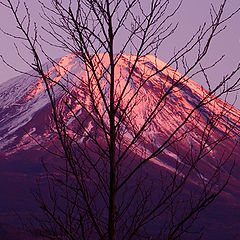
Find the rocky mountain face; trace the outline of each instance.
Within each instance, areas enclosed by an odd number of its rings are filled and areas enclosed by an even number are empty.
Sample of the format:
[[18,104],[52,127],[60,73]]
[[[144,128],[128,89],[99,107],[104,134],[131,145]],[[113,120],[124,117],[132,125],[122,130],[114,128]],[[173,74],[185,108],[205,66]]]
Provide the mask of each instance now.
[[[120,156],[124,149],[134,138],[136,133],[148,119],[152,118],[151,122],[129,150],[130,154],[124,156],[123,163],[132,162],[136,159],[144,159],[160,148],[159,154],[150,159],[144,169],[154,182],[164,173],[173,174],[180,170],[183,175],[189,170],[189,162],[199,158],[196,168],[188,179],[188,183],[184,191],[188,192],[192,188],[202,188],[210,179],[215,170],[221,166],[221,170],[215,178],[219,178],[219,183],[228,176],[235,160],[235,165],[232,171],[230,180],[218,199],[203,215],[203,220],[206,224],[205,239],[232,239],[240,233],[239,228],[240,205],[238,200],[240,196],[240,175],[239,171],[240,165],[239,157],[240,153],[240,111],[222,100],[213,96],[208,96],[208,91],[204,90],[200,85],[185,77],[158,59],[150,55],[144,57],[134,66],[135,56],[123,55],[118,60],[115,70],[116,85],[115,90],[115,100],[122,98],[116,117],[121,135],[118,140],[119,145],[118,152]],[[16,225],[16,212],[23,217],[28,216],[30,212],[38,212],[30,190],[36,188],[36,180],[44,182],[45,173],[41,161],[56,163],[59,158],[50,152],[59,153],[59,141],[53,119],[53,114],[50,102],[43,79],[32,72],[12,79],[0,85],[0,219],[0,238],[7,239],[14,239],[9,232],[13,232],[12,227]],[[109,62],[107,55],[101,54],[95,57],[95,76],[91,69],[86,69],[84,65],[75,54],[69,54],[56,62],[55,66],[48,64],[44,66],[49,77],[53,80],[50,84],[53,90],[58,112],[61,116],[68,133],[78,144],[83,145],[91,142],[88,133],[103,139],[104,130],[98,127],[98,116],[102,117],[103,123],[107,130],[109,122],[107,113],[104,109],[104,104],[108,105],[110,100],[109,91],[110,82],[108,74]],[[76,135],[76,119],[81,119],[88,132],[79,131]],[[99,90],[99,84],[105,97],[104,103]],[[124,120],[121,120],[123,110],[127,108]],[[127,78],[132,68],[134,69],[131,79]],[[158,110],[151,116],[152,111],[157,105]],[[174,137],[168,142],[169,138],[173,133]],[[93,109],[92,98],[96,103]],[[209,104],[203,104],[212,98]],[[125,87],[124,94],[120,95]],[[66,107],[71,105],[71,110]],[[93,117],[88,117],[91,112]]]

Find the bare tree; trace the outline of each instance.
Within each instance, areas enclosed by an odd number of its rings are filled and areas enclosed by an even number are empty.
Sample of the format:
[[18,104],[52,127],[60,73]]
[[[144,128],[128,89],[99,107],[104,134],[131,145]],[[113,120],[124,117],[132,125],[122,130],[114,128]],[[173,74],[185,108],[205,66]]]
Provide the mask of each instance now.
[[[233,119],[225,124],[229,125],[219,133],[216,129],[225,121],[223,117],[231,114],[231,106],[220,99],[239,87],[239,79],[235,77],[239,70],[240,65],[213,87],[207,75],[208,70],[214,67],[222,58],[206,67],[202,66],[202,61],[206,56],[213,39],[224,29],[224,24],[237,13],[240,9],[223,18],[226,0],[217,8],[213,6],[210,10],[210,22],[203,24],[182,48],[176,51],[166,65],[157,59],[163,43],[173,34],[178,27],[172,23],[172,18],[182,5],[180,0],[173,9],[170,0],[150,0],[147,9],[142,0],[105,0],[101,1],[89,0],[80,0],[70,1],[52,0],[50,4],[40,1],[42,17],[46,23],[42,28],[46,35],[38,35],[37,24],[32,22],[29,10],[26,4],[22,6],[20,1],[15,4],[9,0],[0,3],[12,12],[20,31],[19,35],[4,32],[21,41],[32,54],[34,62],[30,62],[17,50],[19,55],[38,75],[44,84],[51,103],[54,125],[53,130],[58,138],[56,156],[60,156],[61,162],[58,166],[50,167],[45,165],[48,176],[48,198],[40,189],[36,196],[45,217],[38,219],[39,234],[49,239],[179,239],[189,233],[200,212],[216,199],[228,183],[233,165],[231,158],[232,150],[217,158],[211,154],[230,138],[235,139],[232,131],[238,119]],[[202,73],[209,88],[208,91],[202,90],[195,94],[190,107],[184,109],[179,113],[171,107],[172,95],[176,96],[193,84],[190,78]],[[64,58],[60,61],[52,59],[43,48],[46,43],[67,52],[67,56],[79,62],[77,71],[62,64]],[[156,124],[164,124],[167,113],[179,117],[174,126],[169,127],[167,132],[156,133]],[[159,165],[157,179],[152,179],[147,169],[154,163]],[[203,173],[202,166],[210,159],[213,166],[207,173]],[[41,60],[42,55],[53,65],[50,69],[46,69]],[[193,62],[187,62],[187,54],[193,51],[197,55]],[[146,91],[153,85],[155,89],[151,101],[147,96]],[[164,165],[164,156],[169,152],[177,157],[167,158],[168,164]],[[159,139],[156,144],[152,142],[151,134],[159,134]],[[125,34],[125,41],[119,44],[119,34]],[[25,14],[22,18],[18,12],[21,7],[25,8]],[[56,94],[57,89],[63,93],[59,99]],[[224,166],[228,166],[229,171],[222,173]],[[179,68],[183,69],[183,75],[176,72]],[[58,73],[58,77],[52,74],[53,70]],[[175,66],[175,70],[169,66]]]

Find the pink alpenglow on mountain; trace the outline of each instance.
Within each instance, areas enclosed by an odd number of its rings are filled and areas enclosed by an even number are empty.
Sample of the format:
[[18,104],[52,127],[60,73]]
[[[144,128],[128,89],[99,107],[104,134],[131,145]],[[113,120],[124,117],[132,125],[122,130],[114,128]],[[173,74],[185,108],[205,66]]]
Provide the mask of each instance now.
[[[124,156],[123,163],[131,167],[135,162],[146,158],[163,145],[166,140],[182,125],[176,133],[169,146],[165,146],[156,157],[152,158],[147,164],[143,166],[143,171],[150,177],[152,182],[156,182],[165,174],[173,174],[181,170],[179,177],[184,177],[187,171],[189,161],[197,157],[204,141],[204,149],[201,153],[201,161],[188,179],[183,194],[187,193],[196,188],[201,188],[203,184],[211,180],[210,177],[223,159],[229,159],[221,167],[221,176],[224,180],[230,172],[234,160],[235,165],[231,173],[231,178],[218,199],[203,212],[199,220],[199,226],[205,226],[203,239],[233,239],[240,236],[240,174],[239,147],[240,133],[240,111],[219,98],[207,95],[209,92],[193,81],[183,76],[165,63],[151,55],[147,55],[141,58],[134,67],[132,77],[128,79],[129,73],[133,67],[136,56],[130,55],[117,56],[117,63],[115,67],[115,101],[121,98],[119,110],[116,114],[116,123],[120,121],[122,110],[127,108],[126,117],[119,126],[121,137],[121,145],[123,149],[118,149],[119,153],[124,150],[124,146],[129,145],[150,115],[152,110],[159,104],[158,111],[154,114],[148,127],[129,150],[130,153]],[[41,161],[59,165],[61,161],[57,155],[61,155],[59,140],[56,132],[51,105],[44,80],[32,71],[27,74],[21,75],[0,85],[0,225],[0,239],[11,239],[11,234],[22,234],[14,230],[18,220],[14,213],[15,210],[22,218],[26,218],[31,212],[38,213],[39,209],[30,191],[37,188],[37,179],[42,185],[46,184],[46,174]],[[105,107],[109,105],[110,101],[109,91],[110,81],[109,75],[106,69],[110,69],[108,54],[93,55],[94,72],[81,61],[76,54],[71,53],[63,57],[53,65],[48,63],[44,65],[47,76],[53,80],[48,84],[53,90],[58,112],[62,114],[62,119],[68,135],[81,146],[91,146],[90,133],[100,139],[104,139],[104,135],[97,122],[98,114],[102,116],[104,127],[109,128],[109,119]],[[86,131],[76,135],[77,122],[75,118],[82,120]],[[215,148],[214,143],[222,137],[222,141]],[[193,111],[202,100],[203,104]],[[92,109],[94,100],[96,109]],[[92,113],[92,117],[88,117],[88,112]],[[209,104],[203,105],[212,98]],[[105,96],[105,103],[101,95]],[[103,146],[107,143],[102,140]],[[66,107],[71,105],[71,110]],[[160,98],[164,100],[159,103]],[[206,142],[203,138],[208,138]]]

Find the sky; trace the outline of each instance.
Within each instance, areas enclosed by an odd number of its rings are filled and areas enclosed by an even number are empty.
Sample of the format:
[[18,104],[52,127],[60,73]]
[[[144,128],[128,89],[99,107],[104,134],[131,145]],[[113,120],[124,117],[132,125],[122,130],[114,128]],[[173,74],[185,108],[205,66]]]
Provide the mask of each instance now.
[[[179,22],[179,26],[174,36],[170,38],[158,57],[165,62],[172,56],[174,49],[180,48],[192,35],[203,22],[209,20],[209,10],[211,3],[218,7],[221,0],[184,0],[181,8],[175,16],[174,21]],[[239,14],[226,23],[227,27],[225,31],[218,35],[213,42],[206,59],[204,60],[203,64],[210,64],[224,54],[225,56],[222,62],[216,66],[209,74],[210,80],[217,83],[223,78],[221,77],[232,71],[240,61],[240,14]],[[9,63],[23,71],[27,71],[31,69],[24,64],[21,59],[17,56],[14,44],[17,41],[3,34],[4,33],[0,33],[0,53]],[[16,32],[16,25],[10,12],[1,6],[0,7],[0,15],[1,19],[0,23],[0,27],[4,30],[14,33]],[[7,67],[1,60],[0,62],[0,69],[1,73],[0,82],[1,83],[20,74]],[[26,0],[33,17],[37,21],[41,20],[39,15],[40,9],[36,3],[36,0]],[[228,3],[225,14],[229,13],[240,7],[240,3],[239,0],[228,0]],[[64,54],[56,50],[49,49],[49,53],[55,58],[60,57]],[[192,79],[205,87],[206,85],[200,75]],[[240,90],[239,92],[239,99],[235,102],[235,106],[240,109]],[[227,99],[231,104],[235,99],[235,93]],[[146,3],[149,1],[144,1],[144,5]],[[32,58],[30,55],[26,57]]]

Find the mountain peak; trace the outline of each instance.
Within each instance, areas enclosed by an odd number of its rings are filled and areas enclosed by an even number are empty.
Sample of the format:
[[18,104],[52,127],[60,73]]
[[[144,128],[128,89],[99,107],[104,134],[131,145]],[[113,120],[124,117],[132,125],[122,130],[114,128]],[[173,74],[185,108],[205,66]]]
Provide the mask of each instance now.
[[[158,100],[167,92],[169,92],[167,97],[164,101],[165,106],[156,121],[164,125],[162,132],[166,132],[178,125],[180,120],[200,102],[208,93],[199,85],[181,74],[165,63],[152,55],[141,56],[135,65],[136,56],[132,55],[123,54],[115,56],[116,65],[115,70],[116,85],[115,88],[115,101],[117,102],[128,80],[127,90],[122,97],[121,107],[124,108],[129,100],[139,91],[139,96],[133,101],[135,105],[132,114],[135,115],[136,126],[140,126],[146,117],[148,109],[155,106]],[[34,76],[31,71],[29,74],[22,75],[10,80],[0,86],[0,133],[1,137],[0,144],[0,148],[2,151],[10,146],[18,146],[18,149],[14,148],[13,152],[26,148],[26,144],[19,145],[20,142],[26,142],[21,138],[26,138],[29,142],[33,142],[30,136],[34,127],[38,133],[38,128],[42,128],[42,126],[32,126],[31,122],[36,118],[36,115],[44,109],[49,108],[49,100],[43,78]],[[101,95],[98,89],[98,81],[104,94],[107,103],[109,98],[109,79],[108,72],[110,60],[108,54],[103,53],[92,56],[92,61],[96,66],[84,65],[77,54],[71,53],[50,64],[46,64],[46,69],[45,76],[50,79],[49,87],[53,87],[54,96],[57,101],[61,101],[60,99],[66,97],[65,89],[78,95],[79,100],[89,105],[91,101],[88,91],[88,85],[93,90],[92,94],[98,103],[100,113],[106,115],[101,106]],[[214,112],[217,114],[221,113],[223,108],[230,110],[232,114],[230,118],[234,123],[240,115],[239,111],[220,99],[213,100],[213,102],[202,108],[199,118],[205,121],[209,111]],[[73,98],[71,103],[75,104],[74,112],[79,112],[81,108]],[[134,66],[134,70],[131,79],[128,79],[128,74]],[[172,115],[172,121],[166,122],[169,115]],[[92,72],[92,67],[94,67],[96,76]],[[158,131],[156,128],[151,131]],[[141,83],[143,86],[140,90]],[[48,116],[47,119],[52,117]]]

